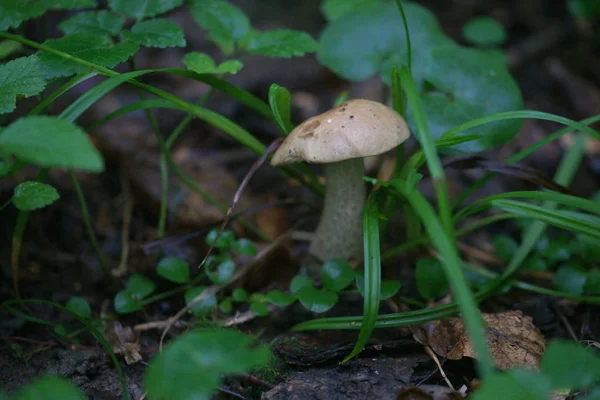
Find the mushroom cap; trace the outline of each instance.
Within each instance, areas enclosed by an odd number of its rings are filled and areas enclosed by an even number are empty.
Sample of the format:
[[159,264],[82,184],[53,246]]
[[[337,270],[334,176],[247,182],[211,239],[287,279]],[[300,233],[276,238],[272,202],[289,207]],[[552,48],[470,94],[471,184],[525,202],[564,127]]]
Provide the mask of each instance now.
[[313,163],[329,163],[381,154],[397,146],[408,138],[410,133],[407,125],[404,119],[392,109],[381,103],[364,99],[354,99],[345,102],[339,106],[324,113],[313,117],[300,124],[288,135],[274,155],[271,161],[271,165],[275,166],[302,161]]

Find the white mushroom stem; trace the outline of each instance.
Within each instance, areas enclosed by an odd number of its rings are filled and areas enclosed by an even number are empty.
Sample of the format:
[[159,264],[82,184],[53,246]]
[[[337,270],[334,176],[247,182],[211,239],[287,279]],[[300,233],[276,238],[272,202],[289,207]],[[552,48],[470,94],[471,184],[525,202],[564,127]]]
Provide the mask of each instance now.
[[324,164],[324,168],[326,180],[326,191],[323,212],[318,226],[310,246],[310,252],[323,261],[335,258],[347,259],[354,258],[358,260],[362,259],[363,247],[362,213],[366,194],[365,183],[362,178],[364,174],[364,166],[362,157],[326,164]]

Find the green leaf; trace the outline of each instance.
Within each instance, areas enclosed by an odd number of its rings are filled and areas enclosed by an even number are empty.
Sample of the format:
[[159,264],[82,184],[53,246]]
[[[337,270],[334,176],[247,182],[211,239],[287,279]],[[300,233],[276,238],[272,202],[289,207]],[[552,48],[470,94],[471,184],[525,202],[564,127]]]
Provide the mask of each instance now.
[[252,257],[256,256],[257,252],[256,247],[252,241],[246,238],[241,238],[233,242],[232,250],[239,255],[249,256]]
[[540,370],[543,375],[549,379],[554,389],[583,389],[587,388],[600,379],[600,358],[592,348],[587,349],[573,342],[561,341],[551,341],[541,360],[540,366]]
[[522,265],[522,270],[526,270],[547,271],[549,268],[548,264],[544,258],[537,254],[533,254],[528,256],[525,260]]
[[235,238],[235,234],[230,230],[225,230],[217,237],[219,230],[218,228],[213,228],[209,232],[205,238],[205,243],[210,246],[214,244],[215,248],[223,250],[229,250],[231,247]]
[[58,26],[61,31],[66,35],[80,33],[98,35],[117,35],[122,31],[125,20],[125,18],[117,14],[104,10],[99,11],[94,11],[79,13],[61,22]]
[[348,286],[355,278],[355,272],[347,261],[339,259],[333,259],[325,262],[322,267],[321,272],[323,287],[328,290],[335,292],[339,292]]
[[104,163],[100,154],[90,141],[85,133],[77,126],[67,121],[55,117],[41,116],[31,116],[21,118],[0,132],[0,150],[5,153],[12,154],[24,160],[42,167],[62,167],[76,169],[91,172],[101,172],[104,168]]
[[192,16],[196,22],[208,32],[209,36],[221,49],[225,55],[229,55],[234,51],[236,42],[245,37],[250,31],[250,23],[247,17],[242,10],[225,0],[193,0],[190,6]]
[[285,307],[293,303],[296,299],[295,297],[287,294],[279,290],[271,290],[266,295],[267,301],[279,307]]
[[570,248],[571,237],[564,234],[559,234],[554,236],[550,239],[547,235],[542,236],[536,245],[537,251],[549,261],[554,263],[571,259],[571,252]]
[[519,246],[517,242],[511,237],[507,235],[497,235],[492,238],[492,243],[496,252],[500,258],[504,261],[510,260],[512,258]]
[[89,304],[85,298],[77,296],[72,296],[68,301],[66,305],[67,310],[85,319],[89,319],[91,316],[91,309]]
[[296,294],[301,304],[307,309],[315,313],[322,313],[327,311],[333,307],[338,301],[338,297],[336,293],[325,290],[320,290],[311,286],[309,287],[305,287],[298,291]]
[[254,302],[255,303],[251,303],[249,309],[254,313],[259,316],[266,316],[270,313],[267,307],[264,303],[260,303]]
[[288,134],[293,130],[293,126],[291,122],[291,94],[286,88],[276,84],[272,84],[269,89],[269,104],[274,117],[280,129],[284,134]]
[[48,377],[39,378],[25,386],[25,388],[20,391],[14,399],[17,400],[53,400],[57,399],[66,400],[85,400],[84,396],[75,385],[61,377],[55,376],[46,376]]
[[587,276],[585,269],[579,265],[572,263],[559,267],[554,278],[554,285],[561,290],[569,293],[578,295],[583,294]]
[[324,15],[330,22],[338,18],[344,14],[348,12],[361,5],[371,3],[378,3],[382,0],[323,0],[320,7],[321,11]]
[[569,245],[569,249],[576,253],[576,255],[584,261],[588,263],[596,263],[600,258],[600,240],[583,234],[581,234],[576,236],[575,240]]
[[3,40],[0,44],[0,60],[4,59],[21,50],[22,46],[20,42],[9,40]]
[[122,13],[131,18],[138,20],[145,18],[150,18],[167,12],[183,4],[183,0],[138,0],[134,1],[128,0],[109,0],[108,3],[110,8],[115,11]]
[[447,292],[449,285],[444,269],[440,261],[434,258],[424,258],[417,261],[415,273],[415,278],[418,291],[422,297],[428,300],[443,297]]
[[143,299],[153,293],[157,286],[149,279],[139,274],[133,274],[128,280],[125,288],[139,300]]
[[0,114],[11,112],[16,108],[16,96],[30,97],[35,95],[44,90],[46,83],[39,59],[35,56],[22,57],[8,62],[0,66]]
[[221,380],[221,375],[242,374],[270,361],[271,355],[266,346],[255,346],[255,341],[252,337],[230,329],[213,329],[190,332],[168,344],[162,352],[150,361],[150,365],[146,374],[145,385],[149,398],[156,400],[185,400],[208,399],[219,385]]
[[131,28],[131,31],[127,31],[123,33],[125,38],[141,45],[148,47],[164,48],[169,47],[185,47],[186,43],[183,31],[179,25],[164,19],[154,19],[152,20],[146,20],[138,23]]
[[[394,296],[399,290],[401,286],[401,282],[397,280],[382,280],[380,290],[380,300],[385,300]],[[356,274],[356,284],[357,288],[362,296],[364,297],[365,292],[364,287],[365,282],[364,277],[364,273],[361,271]]]
[[234,261],[229,257],[218,257],[210,256],[205,265],[205,270],[207,275],[211,281],[217,284],[223,284],[227,283],[235,271],[236,265]]
[[309,277],[305,275],[296,275],[292,280],[290,283],[290,291],[291,293],[296,295],[301,290],[305,288],[312,287],[313,287],[313,280]]
[[318,48],[318,44],[309,34],[299,31],[283,29],[262,32],[254,31],[252,34],[246,47],[247,51],[252,54],[259,54],[267,56],[284,58],[299,57],[307,53],[315,52]]
[[[191,307],[191,311],[194,315],[199,317],[208,315],[213,311],[217,305],[217,300],[215,295],[211,294]],[[206,287],[198,287],[187,290],[184,295],[184,296],[187,305],[190,303],[206,289]]]
[[[114,45],[109,38],[105,36],[82,33],[75,33],[58,39],[50,39],[43,43],[43,45],[68,54],[94,64],[104,67],[111,68],[128,59],[137,52],[138,48],[137,44],[130,41],[123,41]],[[59,55],[45,52],[41,50],[38,53],[46,78],[64,77],[76,74],[84,71],[86,67],[69,60]]]
[[[508,72],[503,58],[488,52],[460,47],[444,35],[434,15],[423,7],[414,3],[403,2],[411,35],[412,51],[412,71],[422,93],[422,101],[433,139],[437,139],[447,130],[457,125],[492,113],[523,108],[521,95],[518,87]],[[392,68],[405,66],[407,58],[406,40],[402,19],[395,2],[378,2],[359,6],[344,14],[326,27],[321,36],[318,60],[343,78],[353,81],[364,80],[378,74],[389,85]],[[513,138],[522,124],[518,121],[505,121],[486,126],[486,134],[480,139],[452,147],[457,150],[472,152],[492,148]],[[460,134],[468,135],[482,132],[466,131]],[[411,122],[413,117],[411,111],[409,115]]]
[[584,292],[588,294],[595,295],[600,295],[600,269],[595,268],[590,271],[587,275],[586,284],[585,282]]
[[47,184],[34,181],[27,181],[20,184],[15,188],[13,198],[13,204],[19,209],[25,211],[29,211],[41,208],[53,203],[55,201],[60,197],[55,188]]
[[226,73],[235,74],[241,70],[243,66],[243,62],[236,60],[229,60],[222,63],[217,66],[212,58],[207,54],[196,52],[192,52],[185,55],[182,60],[183,64],[190,70],[200,74],[224,74]]
[[158,262],[157,269],[157,274],[162,277],[176,283],[184,283],[189,282],[190,278],[190,268],[189,264],[185,261],[179,258],[175,257],[165,257]]
[[492,46],[501,44],[506,40],[507,35],[503,25],[493,18],[485,16],[481,16],[470,19],[463,27],[462,32],[463,36],[469,43],[481,46]]
[[141,305],[137,299],[134,293],[126,289],[117,293],[114,298],[114,307],[117,312],[122,314],[134,312],[142,309]]
[[233,304],[231,298],[227,298],[225,299],[219,303],[219,308],[222,312],[227,313],[231,313],[233,310]]
[[593,0],[568,0],[567,5],[569,11],[573,16],[591,20],[596,16],[600,15],[600,2]]
[[550,380],[545,377],[528,370],[509,370],[508,372],[500,373],[496,373],[484,380],[480,388],[473,393],[472,398],[474,400],[511,399],[512,400],[546,400],[550,398],[551,388]]
[[242,302],[247,300],[248,298],[248,294],[246,290],[242,288],[237,288],[232,291],[232,297],[235,301]]

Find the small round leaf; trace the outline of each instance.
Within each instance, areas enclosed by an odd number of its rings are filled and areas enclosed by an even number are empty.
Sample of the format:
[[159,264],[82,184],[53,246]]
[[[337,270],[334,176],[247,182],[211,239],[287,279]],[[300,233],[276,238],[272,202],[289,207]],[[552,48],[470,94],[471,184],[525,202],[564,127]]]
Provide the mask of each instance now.
[[295,297],[287,294],[279,290],[272,290],[266,294],[267,301],[279,307],[283,307],[287,306],[295,301],[296,299]]
[[[191,307],[191,312],[196,316],[205,316],[211,313],[215,309],[217,305],[217,301],[216,296],[212,294],[203,299]],[[206,289],[205,287],[198,287],[187,290],[184,295],[186,304],[190,303]]]
[[209,279],[213,282],[217,284],[222,284],[227,283],[233,274],[236,267],[235,263],[230,257],[225,257],[220,260],[216,259],[218,263],[214,269],[211,265],[215,263],[207,262],[205,265],[205,270]]
[[55,202],[60,197],[56,189],[49,185],[40,182],[28,181],[20,184],[14,189],[13,203],[19,210],[29,211],[42,208]]
[[241,238],[233,242],[233,251],[239,255],[252,256],[256,256],[257,252],[256,246],[254,244],[251,240],[245,238]]
[[324,288],[334,292],[338,292],[342,290],[350,284],[354,280],[355,272],[347,261],[338,259],[333,259],[324,263],[321,272],[322,280]]
[[154,292],[156,285],[150,280],[139,274],[133,274],[129,279],[126,286],[127,291],[133,295],[134,295],[136,299],[140,300],[148,296]]
[[251,311],[259,316],[266,316],[270,313],[267,307],[264,303],[252,303],[250,306],[250,311]]
[[219,228],[213,228],[207,235],[205,239],[205,243],[210,246],[214,244],[215,248],[223,250],[229,250],[231,247],[235,238],[234,233],[230,230],[225,230],[219,235]]
[[124,290],[117,293],[114,298],[114,307],[117,312],[122,314],[134,312],[142,309],[140,303],[136,299],[135,295],[131,292],[127,290]]
[[553,388],[558,389],[585,389],[600,379],[600,358],[592,348],[588,349],[576,343],[564,341],[551,341],[541,360],[540,366],[540,370],[552,383]]
[[426,299],[431,299],[443,297],[446,293],[448,289],[448,281],[440,261],[433,258],[419,259],[416,265],[415,276],[417,288],[422,297]]
[[572,294],[579,295],[583,294],[587,278],[587,273],[583,267],[575,263],[571,263],[559,267],[554,278],[554,285],[561,290]]
[[160,260],[157,266],[157,274],[161,276],[166,279],[176,283],[187,283],[190,279],[190,269],[189,264],[185,261],[179,258],[173,257],[167,257]]
[[485,16],[476,17],[467,22],[463,27],[463,37],[470,43],[481,46],[489,46],[500,45],[506,40],[507,36],[505,29],[502,24],[501,24],[493,18]]
[[66,309],[82,318],[87,319],[91,318],[91,309],[89,304],[85,298],[77,296],[72,296],[68,301],[66,305]]
[[241,288],[237,288],[232,291],[232,296],[233,300],[240,302],[246,301],[248,298],[248,293],[245,289]]
[[296,275],[292,280],[290,284],[290,291],[292,294],[296,294],[301,290],[308,287],[313,287],[313,280],[309,277],[305,275]]
[[300,302],[305,308],[315,313],[322,313],[327,311],[333,307],[338,301],[338,297],[336,293],[317,289],[311,286],[312,287],[305,287],[298,292],[297,295]]

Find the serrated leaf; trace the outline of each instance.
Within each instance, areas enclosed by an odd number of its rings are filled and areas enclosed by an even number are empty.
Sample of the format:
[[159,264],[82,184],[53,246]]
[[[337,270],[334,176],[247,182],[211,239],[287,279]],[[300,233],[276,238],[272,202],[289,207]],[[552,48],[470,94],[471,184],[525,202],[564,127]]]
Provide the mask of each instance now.
[[200,74],[222,74],[226,73],[235,74],[241,70],[243,66],[242,62],[238,60],[229,60],[222,63],[217,66],[212,58],[207,54],[196,52],[192,52],[185,55],[182,60],[184,64],[190,70]]
[[52,9],[57,10],[74,9],[88,7],[97,7],[96,0],[0,0],[0,31],[18,27],[24,21],[41,16],[47,11]]
[[221,49],[224,54],[228,55],[232,53],[235,47],[235,43],[245,37],[250,31],[250,23],[247,17],[242,10],[225,0],[195,0],[190,4],[190,9],[192,16],[196,22],[208,32],[209,36]]
[[[205,316],[209,314],[214,310],[217,305],[217,300],[215,295],[211,294],[191,307],[191,312],[196,316]],[[203,287],[197,287],[189,289],[185,292],[184,297],[187,305],[189,304],[207,288]]]
[[490,46],[503,44],[507,37],[506,32],[502,24],[493,18],[486,16],[480,16],[471,19],[463,26],[462,33],[464,38],[470,43],[481,46]]
[[157,269],[157,274],[164,278],[176,283],[187,283],[190,279],[190,269],[189,264],[185,261],[179,258],[175,257],[165,257],[158,262]]
[[20,184],[15,188],[13,198],[13,203],[19,210],[29,211],[41,208],[53,203],[55,201],[60,197],[55,188],[47,184],[34,181],[28,181]]
[[183,31],[179,25],[164,19],[153,19],[140,22],[133,26],[130,31],[123,32],[124,37],[134,42],[147,47],[165,48],[168,47],[184,47],[186,44]]
[[150,18],[167,12],[183,4],[183,0],[137,0],[133,1],[129,0],[108,0],[109,7],[113,10],[124,14],[134,19],[140,20],[144,18]]
[[[83,33],[76,33],[57,39],[50,39],[43,43],[44,45],[94,64],[109,68],[111,68],[128,59],[138,51],[138,44],[130,41],[123,41],[117,44],[113,44],[108,37]],[[47,79],[63,76],[69,76],[84,71],[86,67],[57,55],[40,51],[38,53],[45,75]]]
[[4,59],[20,50],[21,50],[22,46],[20,42],[9,40],[3,40],[0,44],[0,60]]
[[47,4],[49,4],[51,9],[58,10],[68,10],[86,8],[93,7],[97,7],[97,0],[46,0]]
[[24,160],[42,167],[62,167],[94,172],[101,172],[104,168],[104,163],[100,154],[90,141],[85,133],[77,126],[67,121],[55,117],[43,116],[29,116],[18,120],[0,132],[0,149],[5,153],[12,154]]
[[182,400],[205,399],[211,398],[211,394],[219,385],[222,375],[241,374],[268,362],[272,358],[267,346],[255,346],[255,338],[230,329],[217,329],[190,332],[168,344],[162,352],[151,360],[146,376],[145,385],[149,397],[156,400]]
[[349,285],[355,278],[355,272],[347,261],[339,259],[333,259],[325,262],[322,267],[321,272],[322,282],[324,288],[334,292],[339,292]]
[[16,96],[30,97],[39,93],[43,90],[46,84],[43,71],[40,67],[40,60],[35,56],[22,57],[8,62],[0,66],[0,114],[11,112],[16,108]]
[[586,348],[576,343],[556,340],[550,343],[540,362],[540,370],[550,381],[554,389],[583,389],[587,388],[600,379],[600,358],[593,348]]
[[[498,112],[522,109],[522,100],[519,89],[507,70],[505,60],[494,53],[460,47],[444,35],[434,15],[423,7],[414,3],[404,2],[412,44],[412,72],[421,90],[423,106],[433,138],[437,138],[450,128],[473,119]],[[407,58],[406,40],[402,19],[394,1],[361,5],[344,14],[326,27],[321,36],[318,57],[320,62],[344,78],[354,81],[364,80],[378,74],[386,84],[390,84],[392,68],[405,66]],[[491,148],[504,143],[516,135],[521,125],[519,121],[503,121],[486,125],[486,135],[477,140],[457,145],[453,149],[466,152],[474,152]],[[470,130],[460,134],[469,135],[475,132]]]
[[247,45],[246,49],[249,53],[265,55],[266,56],[286,58],[303,56],[304,54],[317,51],[318,47],[318,43],[308,34],[304,32],[286,29],[281,29],[262,32],[253,32]]
[[75,385],[61,377],[53,376],[46,376],[48,377],[39,378],[25,386],[14,398],[16,400],[53,400],[57,399],[66,400],[85,400],[84,396]]
[[66,304],[66,308],[71,312],[77,315],[82,318],[87,319],[91,318],[91,308],[89,304],[85,298],[77,296],[72,296]]
[[100,11],[95,11],[79,13],[61,22],[58,26],[61,31],[66,35],[81,33],[97,35],[118,35],[122,30],[125,20],[122,16],[116,14],[105,10]]

